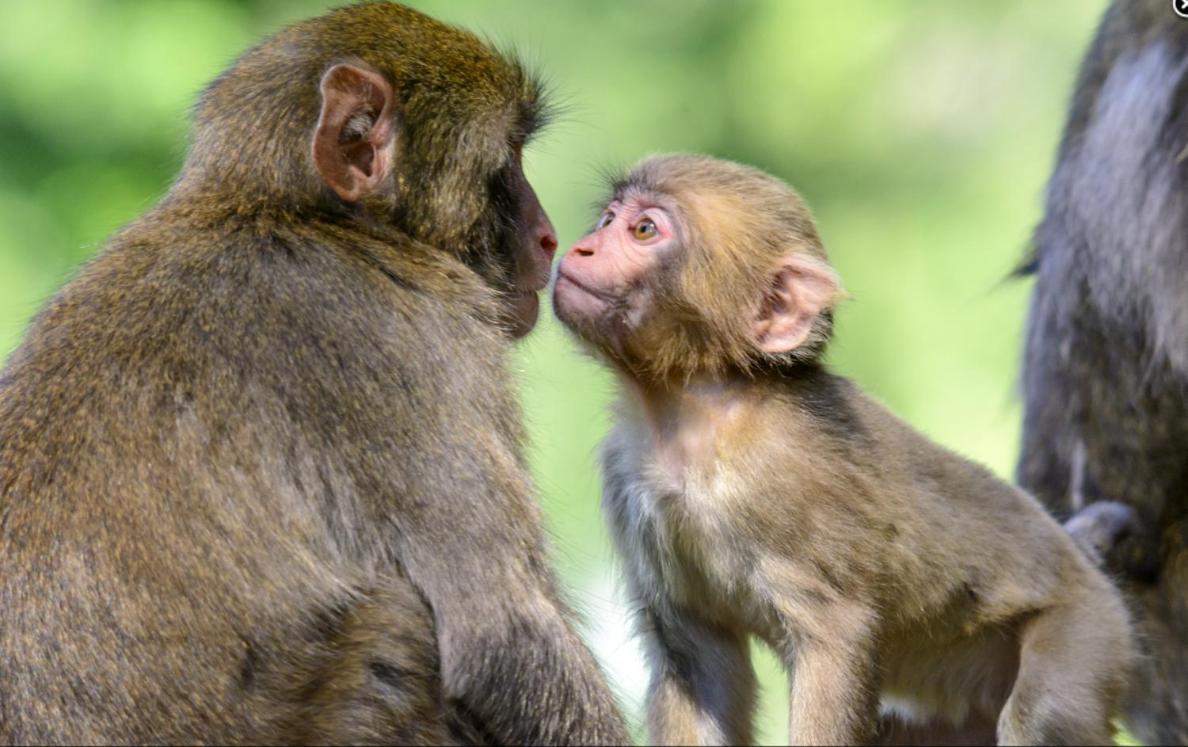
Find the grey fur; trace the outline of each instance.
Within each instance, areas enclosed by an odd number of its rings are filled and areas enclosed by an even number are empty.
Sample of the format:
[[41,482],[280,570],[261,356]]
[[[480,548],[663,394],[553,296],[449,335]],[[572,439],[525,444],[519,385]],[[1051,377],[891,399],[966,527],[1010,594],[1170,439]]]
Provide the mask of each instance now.
[[[1188,164],[1181,158],[1188,144],[1188,21],[1177,17],[1165,0],[1117,0],[1107,12],[1081,70],[1058,160],[1048,189],[1045,215],[1035,234],[1035,254],[1030,265],[1037,277],[1030,310],[1022,383],[1025,405],[1023,446],[1017,478],[1062,519],[1087,504],[1067,525],[1126,585],[1146,648],[1126,720],[1140,740],[1151,744],[1188,742]],[[1094,501],[1118,501],[1114,508],[1095,506]]]

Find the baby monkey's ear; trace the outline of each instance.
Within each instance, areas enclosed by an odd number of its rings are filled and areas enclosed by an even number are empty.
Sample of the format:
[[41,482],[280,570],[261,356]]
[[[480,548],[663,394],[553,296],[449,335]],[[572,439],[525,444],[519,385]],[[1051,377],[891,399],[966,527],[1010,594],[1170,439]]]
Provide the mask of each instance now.
[[793,351],[808,339],[819,315],[830,308],[845,295],[836,271],[823,259],[798,251],[782,261],[774,275],[752,325],[752,335],[757,347],[765,353],[779,354]]

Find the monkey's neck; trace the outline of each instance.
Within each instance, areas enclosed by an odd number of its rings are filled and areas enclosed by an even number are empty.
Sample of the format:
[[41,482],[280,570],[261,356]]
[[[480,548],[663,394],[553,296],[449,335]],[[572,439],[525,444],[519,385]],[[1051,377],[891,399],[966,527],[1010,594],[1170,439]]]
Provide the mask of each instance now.
[[634,379],[622,377],[624,402],[651,433],[655,449],[669,466],[681,470],[685,464],[710,462],[718,452],[718,442],[736,430],[743,427],[765,398],[762,388],[743,378],[713,378],[695,379],[676,387],[645,385]]
[[[832,375],[817,363],[801,364],[715,377],[700,377],[664,385],[621,374],[622,394],[621,402],[633,420],[649,432],[659,461],[669,470],[679,474],[694,464],[711,468],[734,451],[745,450],[763,440],[767,428],[786,427],[797,412],[811,413],[826,410],[832,419],[847,411],[845,380]],[[770,415],[773,405],[780,407],[781,416],[774,421]],[[810,418],[812,428],[819,418]],[[794,402],[800,406],[786,407]]]

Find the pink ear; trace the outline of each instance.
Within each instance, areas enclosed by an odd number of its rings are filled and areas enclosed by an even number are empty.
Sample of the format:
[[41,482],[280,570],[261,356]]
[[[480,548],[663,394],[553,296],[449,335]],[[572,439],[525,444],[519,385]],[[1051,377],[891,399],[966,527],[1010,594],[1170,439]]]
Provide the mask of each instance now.
[[336,65],[326,72],[321,81],[322,109],[312,143],[312,155],[315,168],[328,185],[345,201],[355,202],[375,190],[391,173],[395,151],[394,94],[389,83],[379,72],[357,65],[344,63]]
[[759,349],[767,353],[777,354],[791,352],[806,341],[819,314],[832,306],[843,295],[837,274],[824,260],[805,254],[793,254],[782,263],[774,278],[773,283],[753,324],[753,335]]

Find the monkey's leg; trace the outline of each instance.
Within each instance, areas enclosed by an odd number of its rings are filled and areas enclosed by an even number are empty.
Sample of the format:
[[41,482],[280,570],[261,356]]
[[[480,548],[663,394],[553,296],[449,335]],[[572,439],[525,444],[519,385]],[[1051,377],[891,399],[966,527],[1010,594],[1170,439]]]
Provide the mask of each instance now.
[[650,738],[656,744],[741,745],[753,743],[753,721],[757,684],[749,657],[748,640],[742,633],[710,628],[684,617],[676,619],[670,614],[664,619],[652,614],[643,633],[649,652],[652,674],[647,703]]
[[368,595],[347,609],[327,642],[331,653],[316,670],[306,675],[295,696],[301,704],[285,742],[316,744],[401,744],[428,745],[450,743],[451,737],[445,718],[433,621],[423,601],[405,579],[394,579],[381,590]]
[[1043,611],[1025,624],[1021,634],[1020,667],[1014,687],[1000,715],[997,732],[999,744],[1112,744],[1112,729],[1110,720],[1125,680],[1129,652],[1124,611],[1111,605],[1109,596],[1085,594],[1074,601]]
[[825,644],[819,641],[808,641],[796,646],[788,666],[792,675],[789,743],[793,745],[852,744],[867,744],[875,734],[878,722],[878,692],[877,669],[873,648],[868,641],[836,641]]

